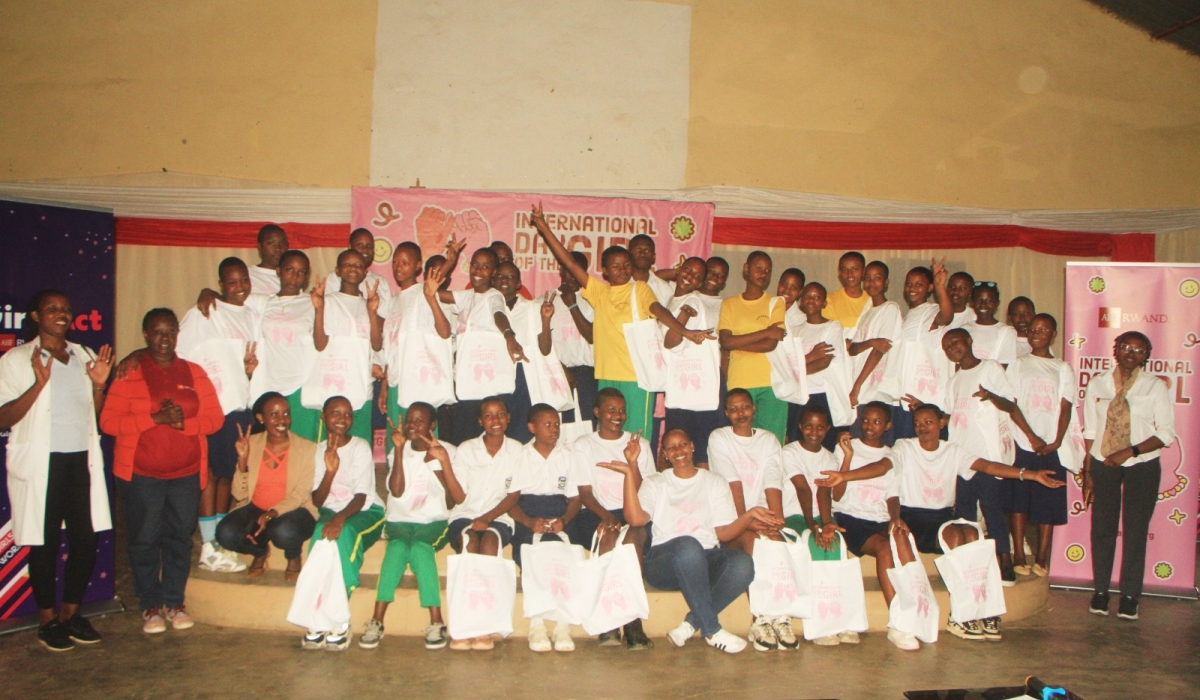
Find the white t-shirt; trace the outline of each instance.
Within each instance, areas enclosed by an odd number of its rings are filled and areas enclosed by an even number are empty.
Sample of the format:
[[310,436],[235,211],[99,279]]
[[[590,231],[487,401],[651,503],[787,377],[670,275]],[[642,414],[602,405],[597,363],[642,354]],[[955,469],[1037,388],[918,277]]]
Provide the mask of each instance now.
[[536,449],[532,441],[522,447],[516,469],[512,489],[526,495],[561,495],[571,498],[578,495],[578,490],[570,478],[570,474],[574,456],[572,448],[561,441],[557,443],[548,457],[543,457]]
[[847,392],[853,380],[849,378],[850,367],[841,324],[835,321],[829,321],[819,324],[812,324],[801,318],[802,322],[793,329],[789,325],[789,330],[795,332],[801,341],[803,351],[806,356],[818,343],[824,342],[833,348],[833,359],[826,369],[807,375],[809,393],[828,393],[831,389],[831,384],[835,388],[845,385]]
[[277,270],[263,268],[257,265],[248,266],[248,273],[251,284],[251,288],[254,293],[267,295],[276,294],[280,291],[281,285]]
[[[869,306],[860,318],[851,342],[861,342],[872,339],[885,338],[895,344],[900,337],[903,319],[899,305],[891,300],[877,306]],[[862,404],[879,399],[890,400],[890,398],[879,394],[878,389],[883,379],[892,351],[884,354],[870,375],[863,383],[859,391],[858,402]],[[852,381],[857,381],[872,351],[866,350],[853,357]]]
[[[359,437],[351,436],[347,443],[338,448],[339,466],[331,484],[328,496],[321,507],[337,513],[346,508],[356,495],[364,493],[367,497],[362,510],[382,504],[375,489],[375,477],[373,457],[370,445]],[[314,457],[314,490],[322,481],[326,472],[325,455],[328,445],[328,439],[318,444]]]
[[994,360],[1003,365],[1010,365],[1016,358],[1017,338],[1015,329],[1011,327],[998,322],[992,325],[980,325],[976,321],[962,327],[971,335],[973,353],[977,358],[985,360]]
[[765,489],[767,485],[767,472],[772,469],[778,469],[781,462],[781,452],[778,439],[768,431],[754,428],[751,436],[746,437],[735,435],[731,426],[715,429],[710,435],[708,447],[710,469],[730,483],[740,483],[744,498],[744,504],[747,509],[757,506],[766,507]]
[[195,306],[188,310],[180,324],[176,350],[179,356],[204,368],[213,384],[224,414],[244,409],[248,406],[250,380],[246,375],[243,360],[247,343],[258,340],[261,319],[260,314],[248,305],[236,306],[216,299],[207,319]]
[[647,283],[660,305],[666,307],[669,302],[675,295],[675,284],[659,278],[652,270],[649,274]]
[[[403,495],[399,498],[387,495],[387,521],[424,524],[447,520],[449,512],[446,501],[446,492],[436,473],[442,471],[441,463],[435,459],[426,462],[427,452],[414,450],[411,442],[406,442],[403,447],[402,466],[404,470],[405,488]],[[450,459],[452,468],[455,468],[456,448],[449,443],[441,442]]]
[[974,310],[968,306],[964,311],[954,313],[951,321],[946,328],[948,329],[963,327],[969,324],[974,323],[976,319],[976,315]]
[[947,508],[955,505],[957,477],[969,480],[976,474],[971,467],[980,458],[957,445],[942,441],[934,452],[926,451],[921,447],[917,438],[896,440],[891,456],[901,505],[914,508],[937,509]]
[[697,295],[700,301],[705,306],[705,317],[709,319],[719,319],[721,306],[723,302],[723,297],[698,293]]
[[[454,472],[466,495],[464,501],[453,508],[449,515],[450,520],[478,518],[497,506],[509,494],[519,490],[514,485],[514,474],[523,445],[517,441],[506,437],[501,447],[494,456],[488,453],[483,435],[464,442],[458,446],[452,465]],[[513,520],[505,513],[494,520],[513,527]]]
[[1016,357],[1019,358],[1028,355],[1032,352],[1032,348],[1029,342],[1028,338],[1023,338],[1018,336],[1016,339]]
[[[820,516],[817,495],[818,488],[815,484],[816,480],[824,478],[823,471],[838,471],[841,463],[834,459],[833,453],[823,448],[814,453],[807,450],[797,441],[784,446],[782,450],[782,481],[784,517],[803,514],[795,487],[790,480],[796,476],[803,476],[808,484],[812,493],[811,514],[815,518]],[[789,508],[789,499],[792,504]]]
[[[894,471],[889,471],[882,476],[867,480],[849,482],[841,499],[832,501],[833,510],[837,513],[843,513],[865,520],[876,522],[887,522],[890,518],[887,507],[887,498],[898,496]],[[854,453],[849,468],[853,470],[891,456],[891,449],[885,446],[878,448],[868,446],[858,439],[853,439],[852,444]],[[839,444],[832,453],[838,470],[843,462],[844,454]]]
[[[572,446],[573,456],[572,469],[569,478],[575,487],[590,486],[599,504],[607,510],[622,509],[624,504],[624,475],[596,465],[602,462],[625,461],[624,450],[632,437],[632,433],[624,432],[620,438],[613,440],[602,439],[597,431],[578,438]],[[645,438],[640,438],[641,449],[637,466],[643,479],[655,473],[650,444]]]
[[638,503],[652,517],[652,540],[656,546],[682,536],[693,536],[706,550],[721,545],[714,528],[730,524],[738,518],[730,491],[724,479],[709,471],[700,470],[690,479],[681,479],[671,470],[646,476],[638,492]]
[[51,374],[56,380],[48,383],[51,397],[50,408],[51,418],[50,451],[62,453],[85,452],[89,450],[89,436],[87,428],[94,419],[91,406],[93,385],[86,371],[86,364],[94,359],[84,353],[77,354],[71,346],[67,345],[68,363],[64,364],[45,350],[40,352],[42,363],[52,362]]
[[[594,354],[592,344],[583,337],[575,322],[571,311],[563,301],[560,295],[556,295],[553,302],[555,311],[551,321],[551,334],[553,347],[563,365],[567,367],[594,366]],[[594,322],[595,315],[593,307],[577,293],[575,302],[584,318]]]
[[788,332],[794,334],[798,334],[801,326],[807,323],[806,315],[799,309],[798,303],[794,303],[785,310],[785,327]]
[[253,400],[267,391],[276,391],[287,396],[299,389],[310,374],[317,355],[313,338],[313,326],[316,314],[310,297],[307,293],[284,297],[273,295],[267,298],[261,322],[261,337],[255,351],[259,362],[251,381],[251,396]]
[[455,301],[454,310],[458,317],[457,330],[458,335],[470,331],[501,333],[495,322],[495,312],[508,314],[503,295],[498,291],[492,288],[481,294],[477,294],[473,289],[452,291]]
[[[1064,398],[1073,405],[1078,392],[1072,368],[1060,359],[1036,357],[1030,354],[1019,358],[1007,368],[1006,375],[1017,397],[1017,404],[1033,432],[1047,443],[1052,443],[1057,436],[1061,403]],[[1013,435],[1017,445],[1025,451],[1033,451],[1027,436],[1020,430],[1014,430]]]
[[982,360],[979,365],[969,370],[959,370],[951,380],[948,393],[951,406],[949,429],[949,440],[970,452],[989,460],[1011,465],[1015,456],[1011,422],[1008,415],[996,408],[991,401],[982,401],[974,395],[981,386],[996,395],[1009,400],[1015,400],[1015,393],[999,363],[992,360]]
[[[370,288],[378,281],[378,293],[380,300],[379,309],[382,315],[390,308],[393,295],[392,290],[387,279],[371,270],[367,270],[364,278],[359,287],[364,299]],[[326,294],[341,291],[341,278],[337,275],[336,270],[327,274],[325,289]]]

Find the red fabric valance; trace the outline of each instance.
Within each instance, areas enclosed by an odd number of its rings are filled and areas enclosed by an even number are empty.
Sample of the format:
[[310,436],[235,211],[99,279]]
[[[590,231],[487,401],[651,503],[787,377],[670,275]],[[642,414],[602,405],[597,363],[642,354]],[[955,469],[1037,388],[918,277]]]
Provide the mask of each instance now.
[[[254,248],[257,244],[257,235],[260,228],[270,222],[234,222],[118,217],[114,220],[117,245],[133,245],[199,247]],[[350,223],[331,224],[289,223],[283,221],[279,225],[287,231],[289,247],[296,249],[323,247],[345,248],[348,244]]]
[[1079,257],[1106,257],[1119,262],[1153,262],[1155,258],[1155,234],[1108,234],[1069,232],[1008,225],[835,222],[716,217],[714,221],[713,242],[728,245],[831,250],[870,249],[956,249],[1021,247],[1048,254]]
[[[828,250],[870,249],[910,250],[915,249],[956,249],[1022,247],[1042,253],[1072,257],[1106,257],[1115,262],[1153,262],[1155,258],[1155,234],[1112,234],[1071,232],[1006,225],[834,222],[715,217],[713,231],[713,243],[771,248],[794,248]],[[115,225],[117,243],[124,245],[255,248],[258,229],[269,222],[230,222],[117,217]],[[282,223],[292,248],[343,247],[348,244],[349,223],[332,224]]]

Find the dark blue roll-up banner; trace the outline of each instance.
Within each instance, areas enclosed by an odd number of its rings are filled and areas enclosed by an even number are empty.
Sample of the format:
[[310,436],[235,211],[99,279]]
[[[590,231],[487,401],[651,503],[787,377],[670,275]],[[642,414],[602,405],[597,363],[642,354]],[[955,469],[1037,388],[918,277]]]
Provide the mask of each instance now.
[[[26,341],[24,322],[30,298],[40,290],[51,288],[66,292],[76,316],[69,338],[94,350],[113,342],[115,253],[114,218],[111,212],[75,209],[28,203],[0,201],[0,354]],[[7,430],[0,432],[0,532],[0,627],[37,612],[28,578],[28,549],[14,545],[6,476]],[[96,567],[84,600],[84,610],[115,598],[114,573],[114,542],[112,530],[101,533]],[[110,499],[113,492],[110,440],[104,439]],[[63,537],[60,577],[67,546]]]

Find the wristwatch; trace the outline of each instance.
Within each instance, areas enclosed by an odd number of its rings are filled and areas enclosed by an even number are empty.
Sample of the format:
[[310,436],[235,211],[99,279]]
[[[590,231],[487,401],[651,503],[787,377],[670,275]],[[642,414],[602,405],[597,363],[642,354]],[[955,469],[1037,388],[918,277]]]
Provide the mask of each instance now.
[[1141,451],[1137,445],[1132,445],[1130,449],[1131,449],[1132,453],[1135,458],[1140,456]]

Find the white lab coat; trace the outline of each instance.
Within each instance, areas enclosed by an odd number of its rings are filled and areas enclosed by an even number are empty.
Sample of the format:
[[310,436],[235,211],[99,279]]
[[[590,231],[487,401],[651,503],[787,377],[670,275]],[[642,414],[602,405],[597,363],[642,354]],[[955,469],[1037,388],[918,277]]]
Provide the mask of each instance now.
[[[12,427],[7,446],[7,484],[16,544],[24,546],[43,546],[44,515],[49,468],[52,388],[49,383],[41,392],[27,414]],[[100,446],[100,435],[95,417],[94,396],[89,391],[88,454],[91,511],[93,530],[98,532],[112,529],[103,457]],[[21,396],[35,381],[31,362],[33,352],[40,349],[40,341],[34,340],[7,351],[0,359],[0,405],[6,404]],[[87,362],[94,358],[96,354],[76,343],[68,343],[74,352],[74,359]],[[55,382],[53,371],[49,382]]]

